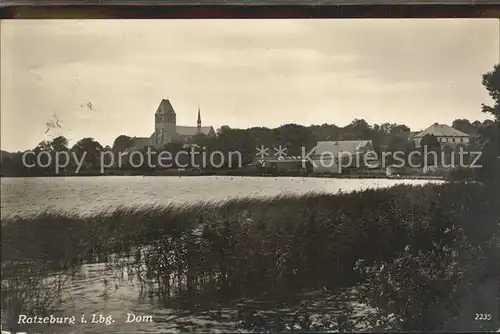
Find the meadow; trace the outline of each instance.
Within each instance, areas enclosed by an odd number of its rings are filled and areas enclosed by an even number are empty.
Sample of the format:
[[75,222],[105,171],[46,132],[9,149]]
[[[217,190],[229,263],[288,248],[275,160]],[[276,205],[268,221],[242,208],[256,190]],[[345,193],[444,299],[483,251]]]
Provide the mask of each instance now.
[[[164,302],[187,308],[202,305],[222,305],[248,299],[287,301],[292,295],[317,291],[331,291],[354,286],[363,287],[360,298],[377,309],[375,328],[406,330],[446,330],[458,317],[464,295],[472,293],[477,284],[500,277],[500,201],[499,190],[487,185],[469,182],[450,182],[446,184],[417,186],[401,185],[389,188],[346,193],[235,199],[223,202],[209,202],[187,205],[121,207],[87,216],[58,211],[45,211],[33,216],[11,217],[2,221],[2,308],[13,317],[17,314],[41,313],[58,303],[53,297],[63,288],[64,282],[54,279],[47,283],[49,273],[70,273],[85,263],[105,262],[118,264],[123,270],[140,278],[144,288]],[[330,324],[312,325],[307,305],[303,305],[300,318],[294,319],[302,330],[323,330],[331,328]],[[268,330],[284,330],[284,321],[274,319],[260,326]],[[239,315],[243,320],[253,316],[242,309]],[[347,325],[337,318],[336,327],[345,330]]]

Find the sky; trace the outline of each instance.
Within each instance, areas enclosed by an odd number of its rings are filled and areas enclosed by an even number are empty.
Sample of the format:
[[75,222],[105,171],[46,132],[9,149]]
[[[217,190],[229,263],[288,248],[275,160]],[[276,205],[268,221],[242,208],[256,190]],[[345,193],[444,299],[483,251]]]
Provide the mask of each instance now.
[[[199,106],[204,126],[242,128],[257,126],[274,127],[290,123],[306,125],[327,123],[345,126],[356,118],[362,118],[371,124],[387,122],[405,124],[415,131],[424,129],[435,122],[450,124],[455,119],[485,120],[487,116],[481,112],[481,103],[490,103],[491,99],[482,85],[482,74],[492,70],[499,61],[499,19],[484,19],[294,20],[14,20],[1,22],[1,92],[1,149],[9,151],[32,149],[42,140],[48,140],[57,135],[65,135],[72,143],[84,137],[93,137],[103,145],[111,145],[118,135],[150,136],[154,129],[154,114],[162,98],[169,98],[177,114],[177,125],[195,126]],[[55,122],[54,114],[62,127],[45,133],[48,123]]]

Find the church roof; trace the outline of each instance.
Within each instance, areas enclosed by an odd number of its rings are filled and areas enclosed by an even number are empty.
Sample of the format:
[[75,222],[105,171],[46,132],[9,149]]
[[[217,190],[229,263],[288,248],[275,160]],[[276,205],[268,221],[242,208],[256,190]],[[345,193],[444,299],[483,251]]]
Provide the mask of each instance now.
[[156,114],[160,114],[173,113],[175,114],[175,112],[171,103],[168,99],[162,99],[162,101],[160,103],[156,112]]
[[[198,128],[195,126],[177,126],[176,129],[177,134],[181,136],[193,136],[197,134],[198,134]],[[212,126],[203,126],[199,129],[201,134],[209,135],[210,131],[214,129],[213,128]]]

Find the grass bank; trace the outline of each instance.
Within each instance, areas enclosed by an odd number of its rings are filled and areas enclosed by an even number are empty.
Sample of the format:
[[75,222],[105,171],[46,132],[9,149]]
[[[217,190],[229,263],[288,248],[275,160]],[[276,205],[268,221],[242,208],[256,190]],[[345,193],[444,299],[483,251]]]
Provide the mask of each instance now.
[[413,330],[440,329],[460,311],[457,302],[477,282],[499,276],[500,250],[499,236],[500,198],[498,190],[476,183],[448,183],[439,185],[413,186],[400,185],[392,188],[331,195],[315,194],[257,199],[240,199],[218,203],[204,203],[188,206],[162,206],[119,208],[87,217],[60,212],[44,212],[32,217],[12,217],[2,221],[2,275],[14,271],[18,264],[33,261],[50,264],[63,269],[73,268],[83,263],[111,261],[111,254],[130,256],[142,265],[134,267],[156,293],[166,300],[174,293],[191,299],[207,295],[213,300],[259,297],[264,298],[283,298],[292,293],[322,289],[333,290],[339,287],[363,283],[371,286],[364,297],[384,314],[395,313],[402,319],[401,329]]

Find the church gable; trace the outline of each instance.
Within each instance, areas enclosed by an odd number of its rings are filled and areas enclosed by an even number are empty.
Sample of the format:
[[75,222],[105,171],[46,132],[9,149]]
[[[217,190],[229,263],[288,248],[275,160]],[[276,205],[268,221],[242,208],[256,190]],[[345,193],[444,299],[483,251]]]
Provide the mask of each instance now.
[[205,126],[207,127],[202,127],[201,133],[202,133],[208,136],[216,136],[216,133],[213,127],[211,126]]

